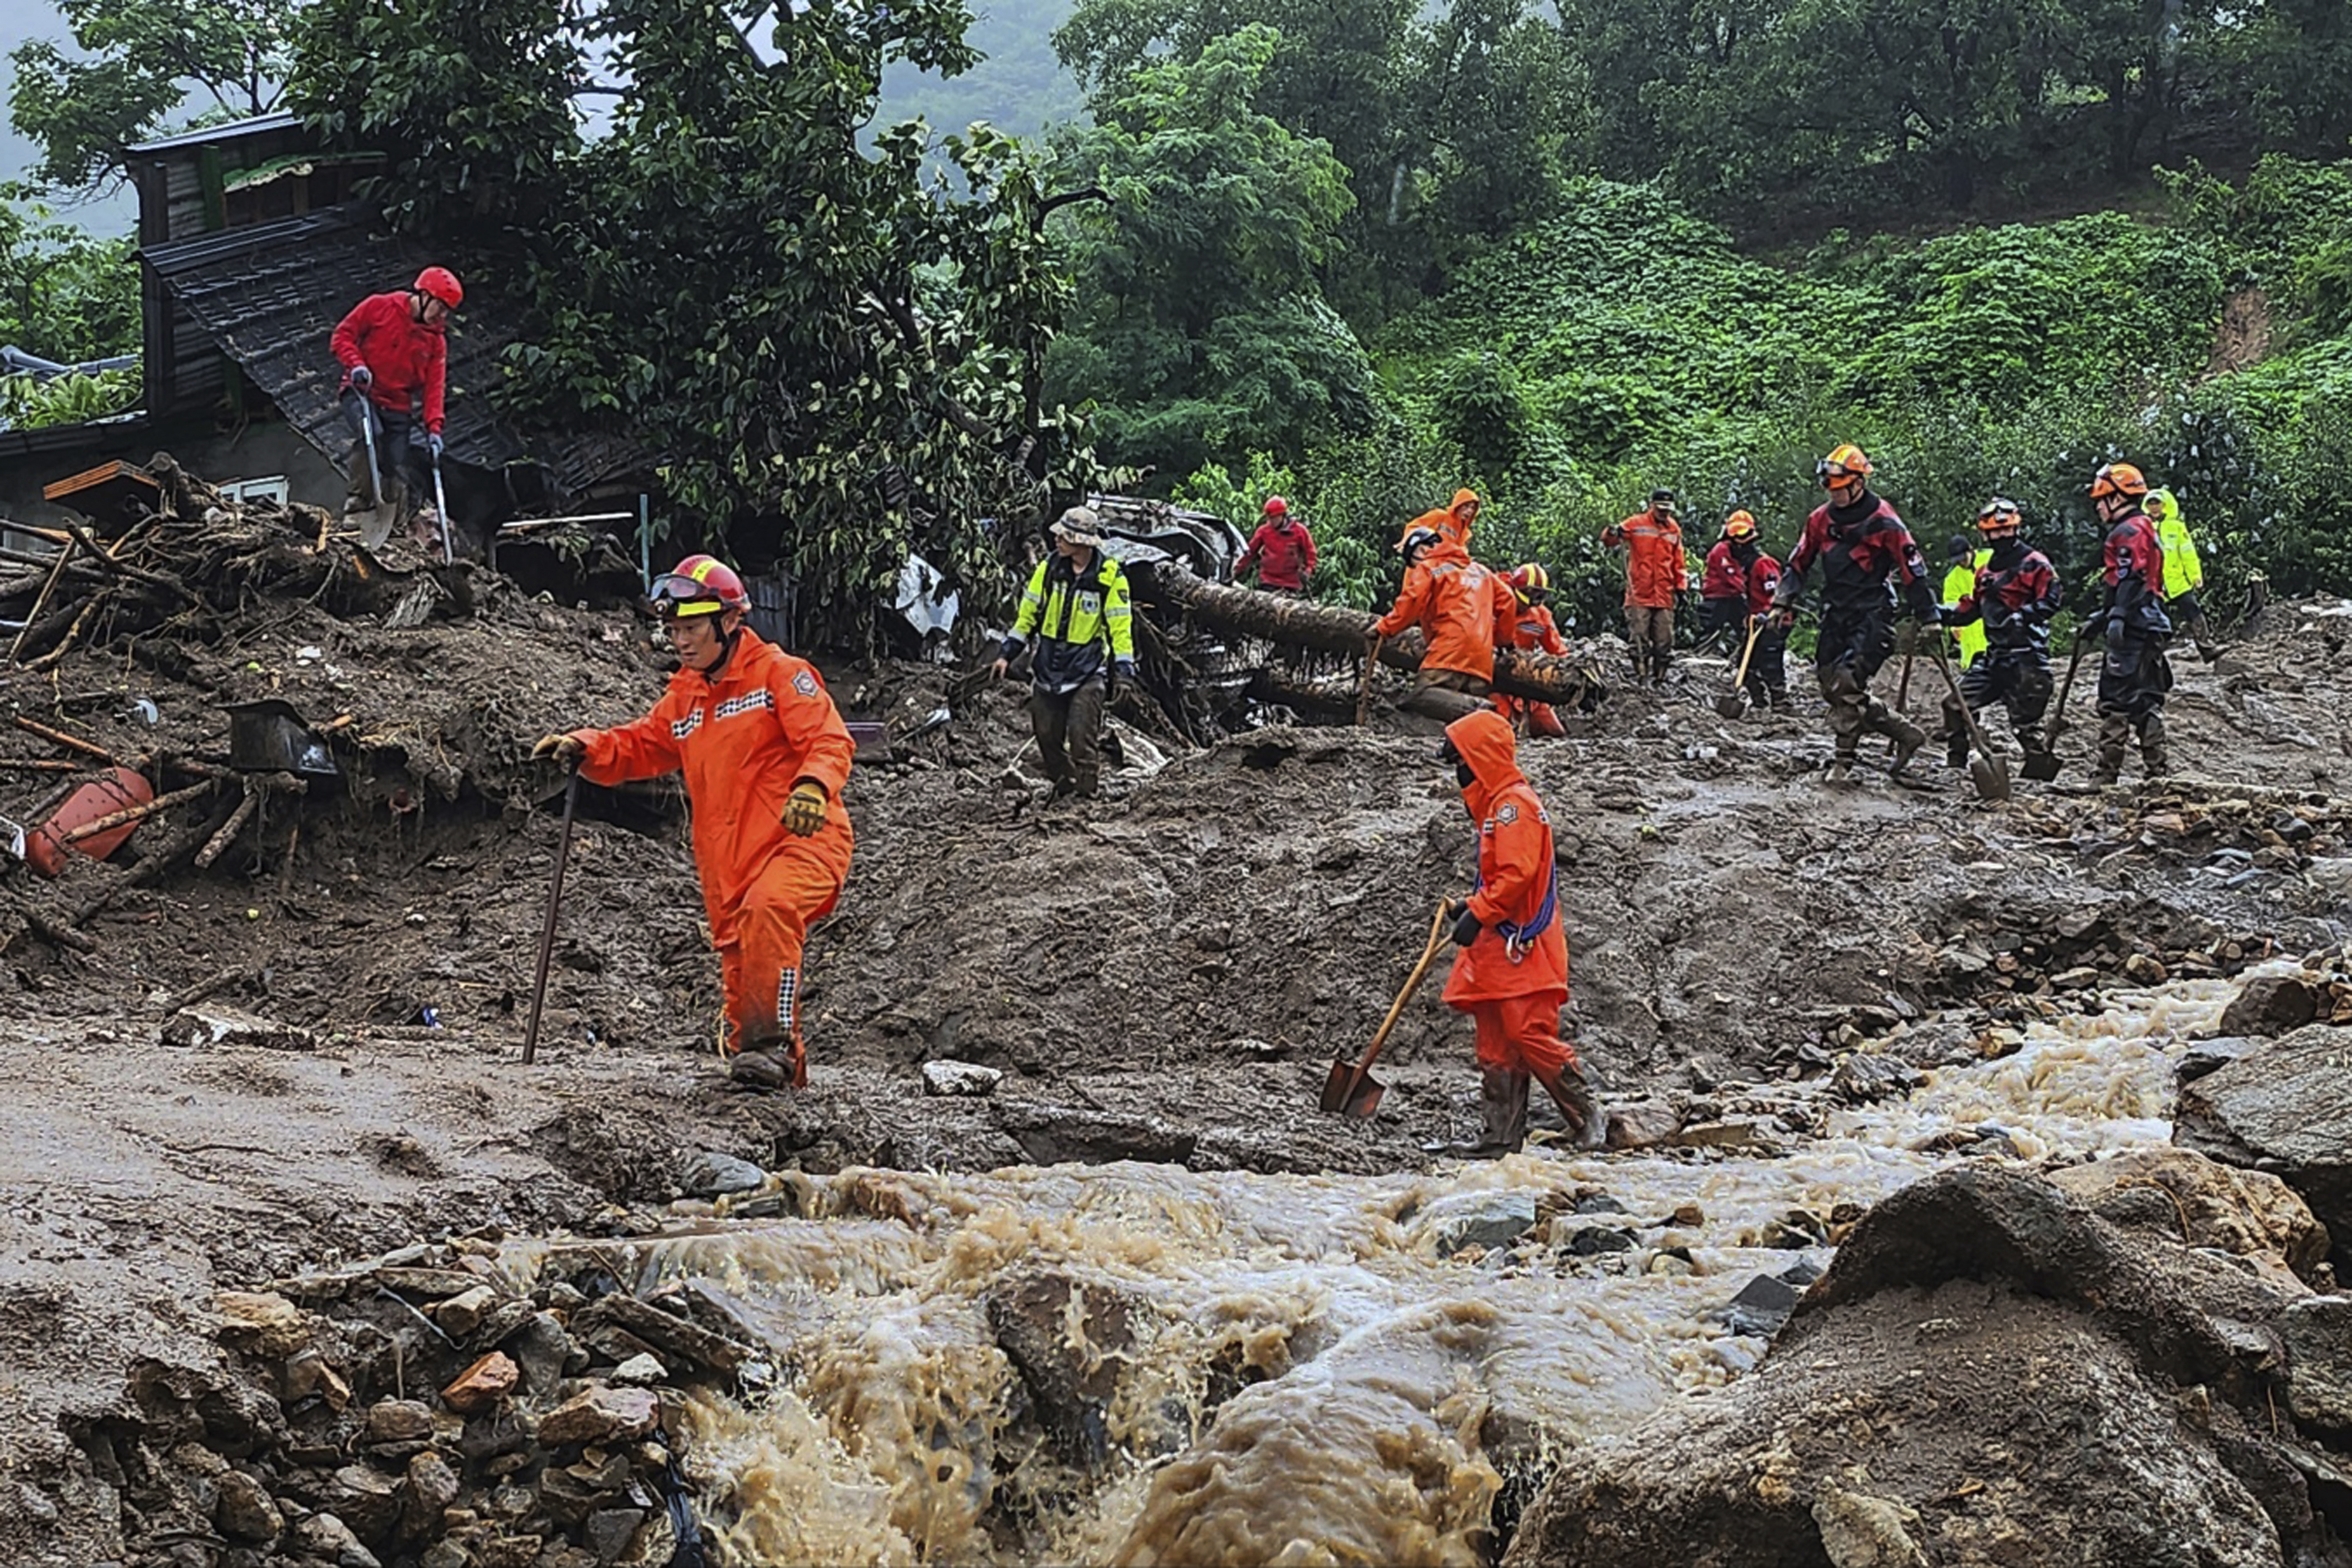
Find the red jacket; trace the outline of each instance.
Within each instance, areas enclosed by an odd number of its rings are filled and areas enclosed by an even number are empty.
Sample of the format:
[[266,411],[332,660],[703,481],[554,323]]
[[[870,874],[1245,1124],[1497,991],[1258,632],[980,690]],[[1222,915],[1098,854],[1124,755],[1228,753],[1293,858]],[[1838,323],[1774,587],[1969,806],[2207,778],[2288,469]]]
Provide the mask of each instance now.
[[1254,533],[1233,572],[1236,581],[1255,563],[1262,587],[1297,590],[1303,588],[1307,576],[1316,569],[1318,559],[1313,539],[1306,524],[1288,519],[1288,527],[1278,526],[1271,521],[1263,522]]
[[345,371],[342,386],[350,386],[350,370],[365,363],[373,377],[367,396],[380,407],[404,416],[411,412],[413,399],[422,394],[424,428],[434,434],[444,429],[446,337],[444,324],[427,325],[415,318],[410,291],[374,294],[362,300],[335,328],[331,340],[332,351]]
[[1622,547],[1627,550],[1625,605],[1654,608],[1673,606],[1676,594],[1687,586],[1687,567],[1679,524],[1674,518],[1643,510],[1603,531],[1602,542],[1611,548]]
[[1482,928],[1475,941],[1457,954],[1444,993],[1445,1003],[1458,1006],[1482,1001],[1569,991],[1567,947],[1559,916],[1552,832],[1542,803],[1516,763],[1516,746],[1509,723],[1495,711],[1481,710],[1451,723],[1445,731],[1475,775],[1463,793],[1465,805],[1480,826],[1477,886],[1467,901]]
[[1706,556],[1701,597],[1709,600],[1746,597],[1748,614],[1760,616],[1769,612],[1780,578],[1780,563],[1759,547],[1754,551],[1754,559],[1743,565],[1732,540],[1718,540]]
[[2173,630],[2162,605],[2162,551],[2156,527],[2142,510],[2136,510],[2117,521],[2106,534],[2103,546],[2103,575],[2106,589],[2105,613],[2107,633],[2127,632],[2141,637],[2161,636]]
[[1483,681],[1493,680],[1496,629],[1509,614],[1511,590],[1499,575],[1472,560],[1465,547],[1449,542],[1428,548],[1409,570],[1393,607],[1373,625],[1375,634],[1390,638],[1417,626],[1423,631],[1427,645],[1421,668],[1471,675]]
[[[663,696],[645,717],[607,731],[574,731],[586,747],[582,775],[606,785],[683,770],[691,811],[694,850],[715,945],[724,947],[736,941],[735,916],[743,897],[772,859],[789,844],[809,845],[835,875],[835,890],[845,879],[853,848],[852,825],[842,798],[855,748],[845,724],[813,666],[770,645],[747,628],[715,680],[690,668],[677,671]],[[793,785],[804,778],[822,784],[831,800],[824,824],[811,839],[795,839],[782,824]]]

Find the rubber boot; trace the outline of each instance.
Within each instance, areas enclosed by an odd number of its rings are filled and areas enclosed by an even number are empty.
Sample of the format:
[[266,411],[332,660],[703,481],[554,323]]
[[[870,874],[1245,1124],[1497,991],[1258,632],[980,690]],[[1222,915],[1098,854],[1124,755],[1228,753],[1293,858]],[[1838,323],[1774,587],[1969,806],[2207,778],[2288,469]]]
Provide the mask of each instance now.
[[1964,729],[1955,732],[1948,731],[1945,737],[1947,751],[1947,766],[1954,770],[1963,770],[1967,767],[1969,746],[1969,737]]
[[1842,785],[1851,784],[1855,758],[1853,752],[1842,746],[1835,753],[1827,775],[1827,782],[1832,784]]
[[1580,1151],[1599,1150],[1606,1141],[1607,1124],[1579,1064],[1571,1062],[1556,1073],[1539,1079],[1559,1110],[1570,1129],[1571,1144]]
[[1673,656],[1671,650],[1653,647],[1651,651],[1652,679],[1654,684],[1663,687],[1667,684]]
[[778,1037],[752,1040],[744,1049],[730,1057],[728,1074],[732,1086],[761,1093],[780,1089],[806,1087],[805,1052],[796,1051],[792,1042]]
[[1475,1142],[1448,1144],[1440,1152],[1462,1159],[1493,1159],[1520,1151],[1526,1134],[1528,1076],[1507,1069],[1480,1067],[1481,1137]]
[[2152,780],[2165,777],[2169,773],[2166,727],[2161,714],[2154,714],[2143,721],[2139,727],[2139,741],[2142,758],[2147,777]]
[[2110,716],[2103,719],[2097,744],[2096,758],[2090,781],[2094,785],[2104,786],[2117,784],[2125,758],[2126,742],[2130,731],[2127,722],[2119,717]]

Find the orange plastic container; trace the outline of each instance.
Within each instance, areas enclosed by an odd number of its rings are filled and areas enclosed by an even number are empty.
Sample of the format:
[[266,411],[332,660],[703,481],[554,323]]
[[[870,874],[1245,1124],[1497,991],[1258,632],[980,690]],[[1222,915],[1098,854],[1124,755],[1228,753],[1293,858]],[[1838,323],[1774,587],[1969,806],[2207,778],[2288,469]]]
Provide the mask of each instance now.
[[76,790],[48,820],[26,837],[25,861],[42,877],[55,879],[64,872],[69,849],[100,860],[114,852],[140,825],[135,820],[69,845],[63,842],[66,833],[116,812],[149,802],[154,792],[145,777],[132,769],[120,768]]

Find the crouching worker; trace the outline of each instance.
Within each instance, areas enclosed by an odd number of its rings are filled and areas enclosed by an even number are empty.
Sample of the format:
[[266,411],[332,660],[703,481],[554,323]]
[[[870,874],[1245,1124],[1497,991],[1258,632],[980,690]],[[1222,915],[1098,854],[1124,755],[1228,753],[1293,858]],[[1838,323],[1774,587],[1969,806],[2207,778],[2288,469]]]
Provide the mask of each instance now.
[[682,771],[691,808],[694,850],[713,939],[720,956],[730,1077],[747,1088],[804,1087],[808,1073],[797,1005],[803,943],[810,924],[835,909],[852,858],[853,834],[843,795],[855,745],[820,677],[811,665],[767,643],[743,625],[750,600],[737,574],[710,556],[698,553],[654,583],[651,597],[682,665],[646,716],[608,731],[584,730],[542,738],[532,755],[577,763],[589,781],[610,785]]
[[1567,947],[1559,914],[1553,836],[1544,806],[1517,764],[1512,728],[1499,714],[1481,710],[1448,725],[1439,756],[1454,766],[1469,813],[1480,827],[1477,887],[1456,905],[1453,939],[1460,947],[1443,996],[1448,1005],[1473,1016],[1481,1079],[1482,1136],[1476,1144],[1451,1146],[1444,1152],[1466,1157],[1494,1158],[1520,1149],[1526,1136],[1530,1080],[1541,1084],[1558,1105],[1579,1148],[1598,1148],[1606,1131],[1573,1048],[1559,1037],[1559,1014],[1569,996]]

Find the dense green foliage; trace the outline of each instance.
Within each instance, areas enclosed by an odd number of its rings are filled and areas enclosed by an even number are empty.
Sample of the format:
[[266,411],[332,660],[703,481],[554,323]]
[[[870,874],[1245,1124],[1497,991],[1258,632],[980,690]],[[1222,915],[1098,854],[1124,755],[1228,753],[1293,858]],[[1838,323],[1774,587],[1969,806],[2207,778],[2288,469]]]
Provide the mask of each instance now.
[[229,118],[264,113],[275,105],[287,66],[286,34],[298,0],[56,0],[77,46],[71,54],[45,38],[26,41],[11,53],[10,115],[16,130],[43,150],[34,179],[52,188],[73,191],[122,177],[126,148],[166,128],[195,90],[205,95],[199,116]]
[[82,423],[120,413],[137,403],[141,389],[137,369],[116,369],[89,374],[68,374],[42,381],[26,374],[0,377],[0,426],[11,429],[30,429]]
[[137,352],[142,339],[138,266],[128,240],[100,240],[54,218],[46,207],[23,201],[18,188],[0,186],[0,343],[14,343],[51,361],[74,362]]
[[[531,310],[495,396],[525,420],[623,430],[663,454],[670,510],[751,565],[780,559],[801,580],[805,617],[817,632],[853,636],[870,625],[874,596],[913,547],[983,588],[1002,578],[985,519],[1035,520],[1050,500],[1099,478],[1088,448],[1043,395],[1044,348],[1070,291],[1043,230],[1055,199],[1031,149],[981,128],[944,147],[967,195],[950,195],[910,127],[885,132],[861,152],[884,64],[894,59],[951,72],[970,63],[961,0],[920,0],[889,8],[677,6],[665,0],[611,0],[579,43],[560,29],[555,0],[319,0],[306,15],[296,100],[333,143],[388,152],[402,174],[386,186],[395,216],[428,231],[486,233],[477,213],[504,223],[473,266]],[[608,132],[591,143],[575,136],[559,84],[579,78],[581,42],[599,49],[620,79]],[[351,38],[381,63],[352,69]]]

